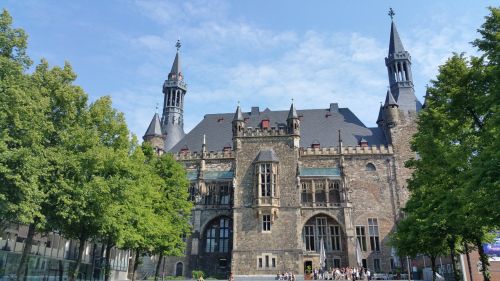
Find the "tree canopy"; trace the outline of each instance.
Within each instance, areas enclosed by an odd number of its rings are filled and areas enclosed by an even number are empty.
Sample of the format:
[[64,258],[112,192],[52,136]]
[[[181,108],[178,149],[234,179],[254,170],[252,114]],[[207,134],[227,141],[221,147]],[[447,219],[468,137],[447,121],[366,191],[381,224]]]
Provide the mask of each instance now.
[[26,53],[27,37],[22,29],[13,28],[11,16],[4,10],[0,16],[0,221],[3,228],[10,223],[20,223],[30,226],[17,273],[18,280],[26,280],[25,274],[34,237],[37,232],[57,231],[67,238],[78,240],[79,246],[77,263],[71,271],[70,281],[77,277],[86,241],[92,240],[106,245],[107,277],[109,273],[110,249],[115,246],[132,249],[139,253],[146,252],[167,255],[181,255],[185,246],[181,238],[189,231],[191,204],[188,200],[187,189],[188,183],[184,169],[171,155],[158,156],[150,153],[146,146],[141,147],[128,129],[123,114],[114,109],[110,97],[102,97],[89,104],[87,95],[81,87],[75,85],[76,75],[68,62],[62,67],[50,67],[46,60],[42,60],[31,73],[27,71],[32,62]]
[[[414,170],[408,186],[411,196],[404,209],[405,215],[392,239],[400,252],[410,255],[421,253],[430,255],[428,247],[441,240],[442,245],[447,245],[453,255],[458,242],[475,244],[481,256],[483,276],[485,280],[490,280],[487,270],[488,260],[482,251],[482,243],[488,240],[490,232],[500,228],[500,208],[498,204],[500,200],[499,126],[500,88],[500,8],[490,8],[490,13],[479,31],[481,37],[473,42],[482,56],[468,58],[463,54],[454,54],[439,69],[439,73],[427,90],[424,109],[419,113],[418,130],[412,141],[412,149],[418,153],[418,158],[409,161],[405,164]],[[422,235],[414,234],[422,231]],[[436,246],[435,249],[444,249]]]

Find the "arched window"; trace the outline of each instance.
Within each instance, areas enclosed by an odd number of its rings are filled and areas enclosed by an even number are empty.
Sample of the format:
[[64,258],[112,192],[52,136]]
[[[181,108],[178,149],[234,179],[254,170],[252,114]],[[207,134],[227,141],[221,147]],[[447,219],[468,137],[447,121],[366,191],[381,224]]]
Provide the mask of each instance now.
[[304,247],[306,251],[314,251],[319,252],[321,245],[323,241],[326,252],[338,251],[342,251],[342,238],[343,240],[342,230],[339,224],[335,220],[330,217],[325,216],[317,215],[307,221],[303,229],[303,237]]
[[230,252],[231,248],[231,231],[232,223],[230,218],[224,217],[220,217],[210,222],[206,229],[205,234],[205,253],[226,253]]
[[328,192],[329,196],[329,202],[332,203],[340,203],[341,201],[339,183],[338,181],[332,181],[334,182],[329,182],[329,188]]
[[367,166],[366,167],[365,170],[368,171],[376,171],[376,167],[373,165],[375,164],[369,163],[365,165]]

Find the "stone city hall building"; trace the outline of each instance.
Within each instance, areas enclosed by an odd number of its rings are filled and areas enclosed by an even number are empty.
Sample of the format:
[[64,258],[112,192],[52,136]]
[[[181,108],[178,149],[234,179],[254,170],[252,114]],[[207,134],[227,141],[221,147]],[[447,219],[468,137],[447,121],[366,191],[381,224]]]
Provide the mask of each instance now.
[[193,235],[187,237],[186,257],[168,257],[165,267],[165,274],[191,276],[191,270],[201,270],[210,275],[266,275],[289,270],[301,273],[310,265],[314,268],[320,265],[320,241],[324,241],[327,267],[357,266],[356,243],[360,245],[363,265],[376,272],[389,272],[394,266],[394,255],[388,242],[388,234],[393,231],[401,209],[409,196],[405,186],[411,172],[404,167],[404,162],[415,154],[410,151],[409,139],[416,130],[416,116],[422,106],[414,94],[410,54],[404,47],[392,21],[388,54],[385,60],[390,86],[376,121],[377,127],[366,127],[350,109],[339,107],[337,103],[318,109],[303,109],[292,103],[290,110],[278,111],[253,107],[247,113],[238,106],[235,113],[207,114],[187,135],[183,129],[183,107],[187,86],[183,77],[178,50],[171,70],[163,86],[164,102],[162,118],[156,113],[143,138],[154,146],[159,153],[170,152],[186,167],[190,183],[190,195],[195,204],[192,217]]

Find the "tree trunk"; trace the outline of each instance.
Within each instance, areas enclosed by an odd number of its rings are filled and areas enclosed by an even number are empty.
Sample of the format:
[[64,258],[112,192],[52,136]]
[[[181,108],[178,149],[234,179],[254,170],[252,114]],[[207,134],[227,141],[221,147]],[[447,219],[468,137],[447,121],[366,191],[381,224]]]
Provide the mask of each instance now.
[[70,272],[69,281],[75,281],[77,278],[79,271],[79,267],[80,267],[83,255],[86,240],[86,235],[81,234],[79,241],[79,248],[78,257],[76,263],[72,272]]
[[470,281],[473,281],[473,276],[471,266],[471,264],[469,252],[469,248],[467,242],[464,242],[464,247],[467,259],[468,270],[469,272],[470,277]]
[[476,246],[478,247],[478,251],[480,256],[481,266],[481,271],[483,275],[483,280],[486,281],[490,281],[490,274],[488,270],[489,263],[488,258],[488,257],[484,252],[483,246],[481,241],[480,239],[476,239]]
[[33,242],[33,240],[35,233],[35,225],[38,219],[34,219],[36,220],[31,224],[29,226],[28,232],[21,258],[20,262],[17,269],[17,281],[25,281],[27,277],[27,273],[29,260],[29,255],[30,255]]
[[456,240],[454,237],[450,239],[449,240],[450,256],[452,264],[452,268],[453,272],[454,280],[458,281],[459,279],[460,281],[460,275],[458,269],[457,271],[456,262]]
[[435,281],[436,279],[436,267],[435,260],[436,262],[436,257],[431,255],[430,257],[431,261],[432,277],[432,281]]
[[160,268],[163,258],[163,253],[161,252],[159,256],[155,272],[155,277],[154,281],[158,281],[158,279]]
[[137,271],[138,265],[139,267],[140,250],[137,249],[135,252],[135,257],[133,267],[132,277],[132,281],[135,281],[135,276]]
[[109,281],[109,278],[111,274],[110,255],[111,249],[113,248],[113,244],[110,242],[108,242],[106,246],[105,266],[105,270],[104,281]]

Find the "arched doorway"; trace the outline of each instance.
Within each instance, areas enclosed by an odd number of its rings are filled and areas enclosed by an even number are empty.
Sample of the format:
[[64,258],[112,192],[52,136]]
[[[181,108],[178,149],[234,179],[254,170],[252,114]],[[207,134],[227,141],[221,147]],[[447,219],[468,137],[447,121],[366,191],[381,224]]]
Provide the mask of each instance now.
[[315,260],[317,264],[313,264],[313,268],[319,266],[319,254],[321,247],[321,242],[322,240],[326,254],[326,268],[335,267],[339,267],[347,265],[346,254],[346,247],[345,234],[343,229],[335,219],[325,214],[319,214],[310,218],[305,224],[302,230],[303,246],[305,256],[309,256]]
[[183,276],[183,264],[182,262],[178,262],[176,265],[175,274],[175,276]]
[[232,219],[226,216],[220,216],[213,219],[208,223],[206,225],[202,235],[202,240],[200,244],[200,266],[206,274],[214,276],[225,277],[229,274],[230,270],[232,245]]

